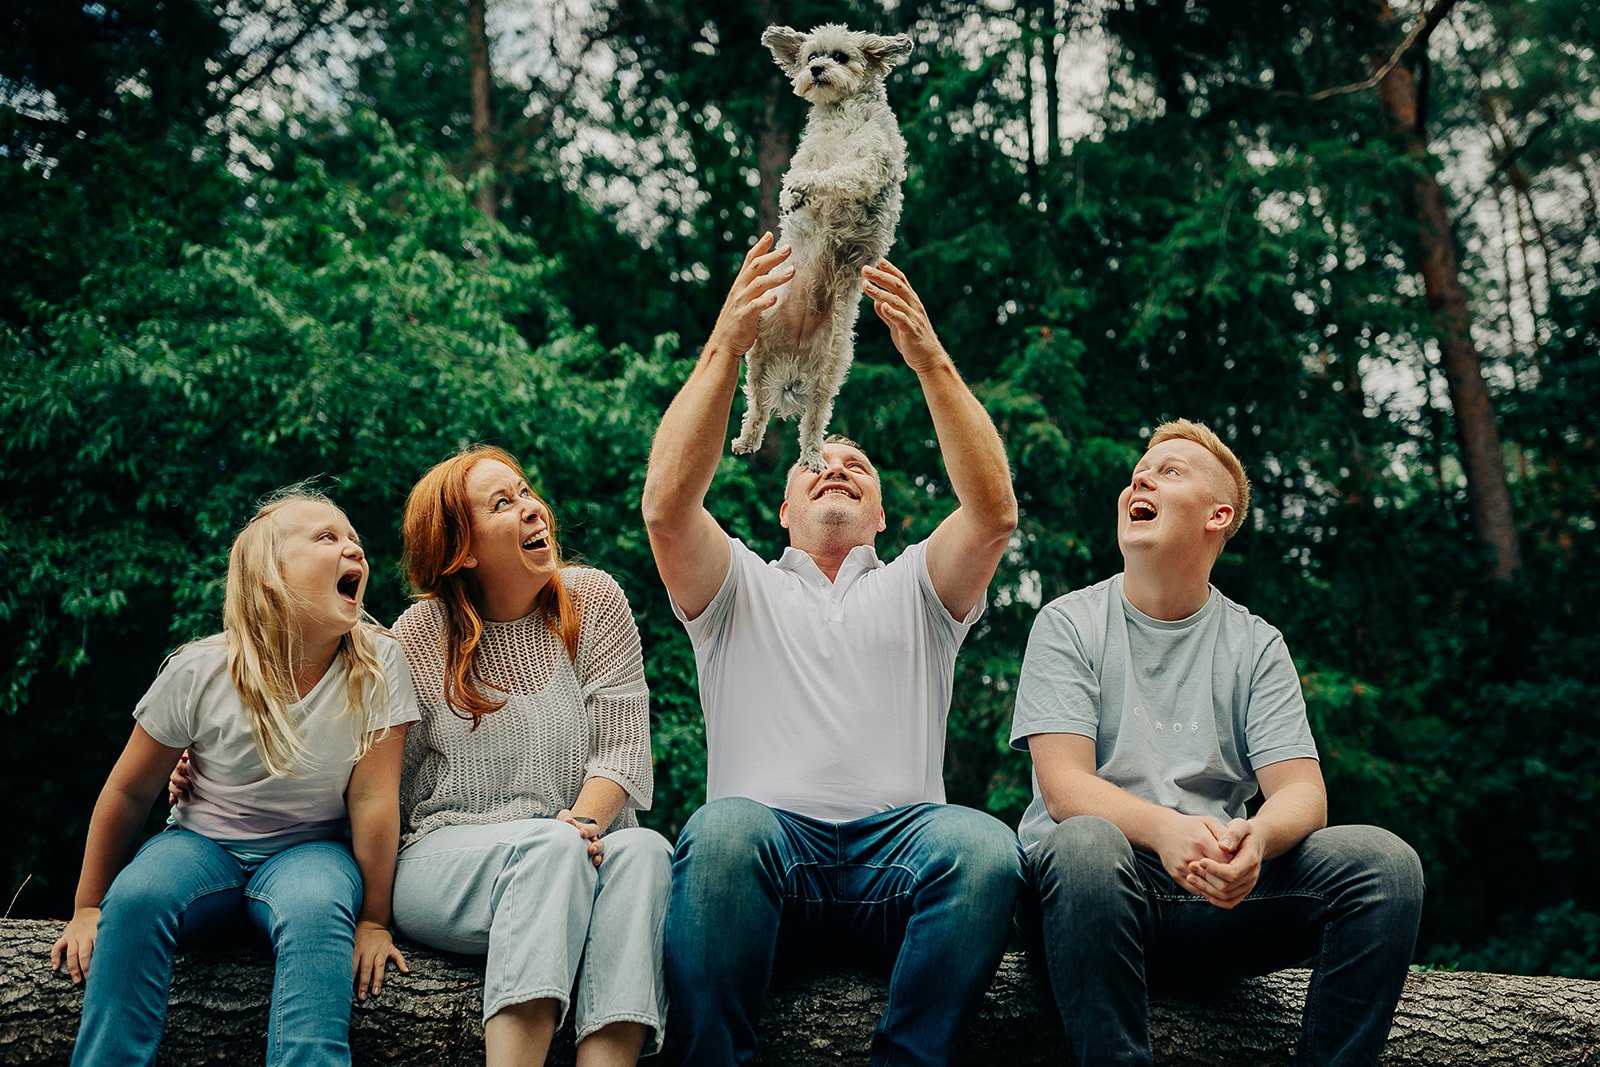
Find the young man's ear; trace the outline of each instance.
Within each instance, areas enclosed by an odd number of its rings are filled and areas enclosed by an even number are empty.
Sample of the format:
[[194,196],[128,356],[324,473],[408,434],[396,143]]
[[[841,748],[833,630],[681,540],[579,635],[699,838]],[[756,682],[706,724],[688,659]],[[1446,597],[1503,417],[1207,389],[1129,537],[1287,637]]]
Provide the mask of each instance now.
[[1212,512],[1206,523],[1206,529],[1210,531],[1225,532],[1233,522],[1235,512],[1233,506],[1227,503],[1218,503],[1214,507]]
[[787,529],[788,527],[787,518],[788,502],[786,498],[780,505],[779,518],[781,527]]

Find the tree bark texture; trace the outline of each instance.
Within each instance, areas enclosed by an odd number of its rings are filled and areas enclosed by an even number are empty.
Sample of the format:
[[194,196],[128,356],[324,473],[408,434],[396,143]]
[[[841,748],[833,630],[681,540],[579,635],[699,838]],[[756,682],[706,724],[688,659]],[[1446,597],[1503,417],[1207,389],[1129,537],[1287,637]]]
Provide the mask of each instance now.
[[[1382,1063],[1396,1065],[1471,1064],[1476,1067],[1540,1065],[1600,1065],[1600,981],[1434,972],[1410,975]],[[477,1067],[482,1062],[481,963],[406,946],[411,975],[389,975],[382,997],[355,1007],[350,1038],[356,1064]],[[1158,999],[1152,1005],[1151,1030],[1157,1061],[1164,1065],[1286,1065],[1292,1060],[1308,973],[1288,971],[1247,982],[1206,987],[1184,1000]],[[175,971],[161,1062],[170,1064],[261,1063],[272,974],[264,952],[237,949],[180,956]],[[762,1018],[760,1063],[777,1067],[865,1063],[872,1030],[887,1000],[883,980],[851,974],[827,974],[775,991]],[[63,927],[58,921],[0,921],[0,1064],[67,1064],[78,1023],[82,994],[67,978],[48,972],[48,949]],[[960,1063],[988,1067],[1071,1063],[1042,968],[1028,956],[1012,952],[1000,966]],[[570,1021],[550,1057],[553,1065],[571,1065],[573,1052]],[[648,1067],[677,1067],[670,1046]]]
[[[492,166],[497,162],[492,104],[492,76],[486,25],[486,0],[468,0],[467,30],[469,43],[469,63],[471,86],[472,124],[476,162],[475,171]],[[476,206],[490,221],[497,217],[498,197],[494,181],[487,181],[480,186],[476,194]]]
[[[1409,189],[1403,190],[1417,221],[1418,258],[1428,303],[1441,329],[1441,353],[1466,476],[1471,518],[1475,534],[1495,552],[1494,577],[1506,582],[1523,566],[1493,404],[1483,375],[1480,355],[1471,336],[1472,316],[1468,296],[1460,278],[1459,257],[1442,190],[1429,157],[1420,115],[1420,99],[1416,77],[1407,62],[1397,62],[1378,82],[1378,99],[1389,125],[1414,167]],[[1392,31],[1398,21],[1387,0],[1371,0],[1372,17],[1381,28]]]
[[[782,180],[792,157],[797,130],[801,121],[797,111],[810,105],[793,97],[789,83],[774,67],[768,71],[762,98],[762,114],[755,130],[756,161],[758,178],[757,233],[770,232],[777,236],[779,229],[779,198]],[[760,0],[758,9],[762,25],[781,24],[780,6],[773,0]]]

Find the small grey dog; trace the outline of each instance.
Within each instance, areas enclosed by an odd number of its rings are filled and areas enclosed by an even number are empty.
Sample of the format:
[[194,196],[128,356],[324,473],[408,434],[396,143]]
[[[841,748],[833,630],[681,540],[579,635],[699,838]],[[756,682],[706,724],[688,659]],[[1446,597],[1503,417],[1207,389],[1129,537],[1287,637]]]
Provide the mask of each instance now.
[[761,39],[792,83],[795,94],[811,103],[810,114],[782,187],[779,243],[792,245],[793,278],[780,289],[776,304],[760,317],[755,345],[746,357],[746,412],[732,450],[746,454],[760,448],[770,417],[799,418],[800,462],[815,472],[823,470],[822,447],[833,404],[853,359],[853,332],[860,302],[862,266],[876,263],[891,246],[902,207],[901,184],[905,177],[905,144],[887,100],[883,78],[910,55],[912,41],[906,34],[884,37],[828,23],[804,34],[783,26],[768,27]]

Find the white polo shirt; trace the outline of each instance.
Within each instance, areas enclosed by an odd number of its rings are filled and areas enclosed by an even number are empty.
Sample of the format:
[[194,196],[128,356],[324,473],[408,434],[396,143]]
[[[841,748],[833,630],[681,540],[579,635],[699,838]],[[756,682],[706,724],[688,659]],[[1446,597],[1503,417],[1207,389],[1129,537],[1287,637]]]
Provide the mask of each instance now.
[[730,567],[724,582],[704,612],[690,621],[675,601],[672,608],[687,629],[695,651],[708,746],[707,800],[744,796],[772,807],[831,821],[846,821],[920,802],[945,802],[942,768],[955,658],[962,642],[985,605],[981,599],[964,620],[953,619],[940,602],[926,567],[926,541],[916,544],[885,566],[869,544],[853,549],[831,583],[807,554],[790,546],[778,561],[768,564],[737,539],[730,537]]

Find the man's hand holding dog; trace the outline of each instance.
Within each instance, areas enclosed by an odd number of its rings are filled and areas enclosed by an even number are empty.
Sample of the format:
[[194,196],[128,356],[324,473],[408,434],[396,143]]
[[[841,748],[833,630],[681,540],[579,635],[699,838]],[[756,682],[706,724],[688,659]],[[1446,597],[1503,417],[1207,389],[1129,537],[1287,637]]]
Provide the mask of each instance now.
[[793,278],[795,267],[786,264],[780,267],[793,251],[789,246],[774,249],[775,238],[769,231],[759,239],[747,254],[712,331],[706,347],[743,357],[755,343],[760,314],[775,305],[778,299],[777,288]]
[[952,361],[934,331],[925,308],[904,274],[885,258],[862,269],[863,291],[874,301],[875,311],[889,328],[892,341],[910,368],[920,375]]

